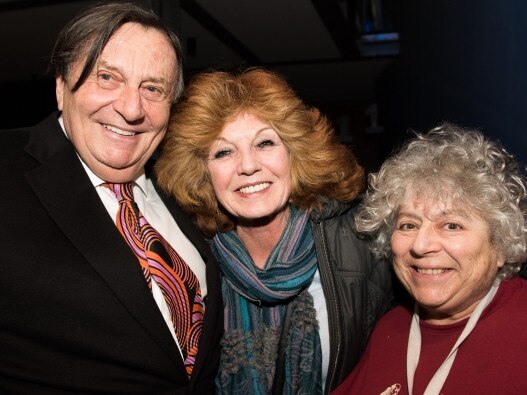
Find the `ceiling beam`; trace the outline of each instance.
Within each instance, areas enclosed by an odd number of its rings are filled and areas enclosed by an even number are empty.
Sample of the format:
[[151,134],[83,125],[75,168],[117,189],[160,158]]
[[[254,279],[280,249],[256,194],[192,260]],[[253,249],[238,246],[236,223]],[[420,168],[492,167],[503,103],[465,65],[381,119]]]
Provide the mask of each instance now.
[[181,8],[199,23],[215,37],[248,63],[252,65],[262,64],[262,61],[232,34],[220,23],[194,0],[181,0],[180,3]]
[[358,35],[352,24],[344,15],[342,10],[339,4],[339,0],[310,0],[326,28],[340,52],[343,58],[349,60],[361,58],[359,49],[357,45],[357,39]]

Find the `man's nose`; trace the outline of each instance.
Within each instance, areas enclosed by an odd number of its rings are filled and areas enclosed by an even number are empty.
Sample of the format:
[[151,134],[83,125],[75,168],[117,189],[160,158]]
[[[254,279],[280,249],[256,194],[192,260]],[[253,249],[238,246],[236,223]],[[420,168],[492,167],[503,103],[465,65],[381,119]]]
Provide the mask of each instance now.
[[119,96],[114,103],[114,108],[126,121],[131,123],[139,120],[143,118],[145,114],[143,104],[143,99],[140,94],[139,90],[132,87],[128,87],[124,86]]

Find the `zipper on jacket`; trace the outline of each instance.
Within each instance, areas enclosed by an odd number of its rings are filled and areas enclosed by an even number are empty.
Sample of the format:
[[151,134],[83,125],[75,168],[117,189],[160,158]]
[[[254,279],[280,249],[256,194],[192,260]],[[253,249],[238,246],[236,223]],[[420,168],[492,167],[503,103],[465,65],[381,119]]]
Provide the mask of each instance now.
[[[334,280],[334,273],[329,260],[328,252],[326,242],[324,235],[325,231],[323,222],[314,223],[314,235],[315,247],[317,251],[322,251],[322,256],[317,255],[321,280],[326,300],[326,305],[328,312],[328,321],[330,344],[330,357],[324,393],[329,393],[335,378],[336,366],[340,356],[341,347],[340,318],[339,306],[336,295]],[[333,362],[331,359],[334,354]]]

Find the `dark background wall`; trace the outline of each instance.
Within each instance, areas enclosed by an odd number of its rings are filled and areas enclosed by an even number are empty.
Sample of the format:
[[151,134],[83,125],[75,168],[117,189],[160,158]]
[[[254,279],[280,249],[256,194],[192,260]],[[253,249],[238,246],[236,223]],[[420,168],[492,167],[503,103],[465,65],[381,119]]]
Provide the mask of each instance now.
[[402,2],[401,23],[401,56],[379,80],[379,98],[382,117],[390,146],[408,135],[404,131],[408,129],[426,130],[444,120],[479,129],[488,135],[499,139],[524,163],[527,158],[527,2],[519,0],[494,1],[490,0],[451,0],[431,1],[407,0]]
[[[333,121],[344,142],[353,146],[368,170],[374,170],[391,150],[411,135],[408,130],[425,131],[445,120],[469,127],[478,128],[488,135],[499,139],[523,162],[527,161],[527,40],[527,2],[522,0],[385,0],[394,24],[400,35],[398,56],[354,61],[348,72],[335,72],[321,61],[263,64],[285,74],[305,100],[320,107]],[[36,123],[55,108],[54,82],[49,75],[41,74],[31,79],[0,81],[2,104],[1,129]],[[3,52],[2,61],[9,62],[12,51],[24,52],[26,45],[20,35],[14,34],[10,38],[11,45]],[[270,44],[279,47],[310,44],[275,40]],[[356,89],[368,89],[373,92],[359,97],[345,94]],[[201,71],[200,66],[187,70],[188,75]],[[335,86],[349,84],[351,88],[338,91]],[[28,20],[29,25],[22,28],[30,32],[32,22]],[[363,77],[364,70],[371,70],[369,77]],[[378,110],[378,119],[371,118]],[[3,35],[9,35],[10,31],[2,31]],[[43,61],[28,58],[27,61]]]

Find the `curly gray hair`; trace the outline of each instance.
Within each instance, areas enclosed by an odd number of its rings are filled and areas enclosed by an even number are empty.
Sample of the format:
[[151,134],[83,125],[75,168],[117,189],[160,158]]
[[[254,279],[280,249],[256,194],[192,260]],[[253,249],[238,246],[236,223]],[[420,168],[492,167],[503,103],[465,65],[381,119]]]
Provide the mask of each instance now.
[[499,143],[483,136],[481,132],[462,128],[448,123],[444,123],[424,134],[416,133],[416,138],[411,140],[398,152],[384,162],[378,173],[370,174],[368,192],[356,216],[357,231],[374,236],[372,251],[379,257],[391,257],[390,242],[397,218],[399,208],[409,191],[429,198],[442,200],[450,198],[457,205],[469,207],[480,215],[489,225],[491,242],[505,258],[506,262],[497,275],[501,278],[511,277],[517,274],[527,256],[527,230],[526,226],[527,202],[527,181],[524,171],[510,153]]

